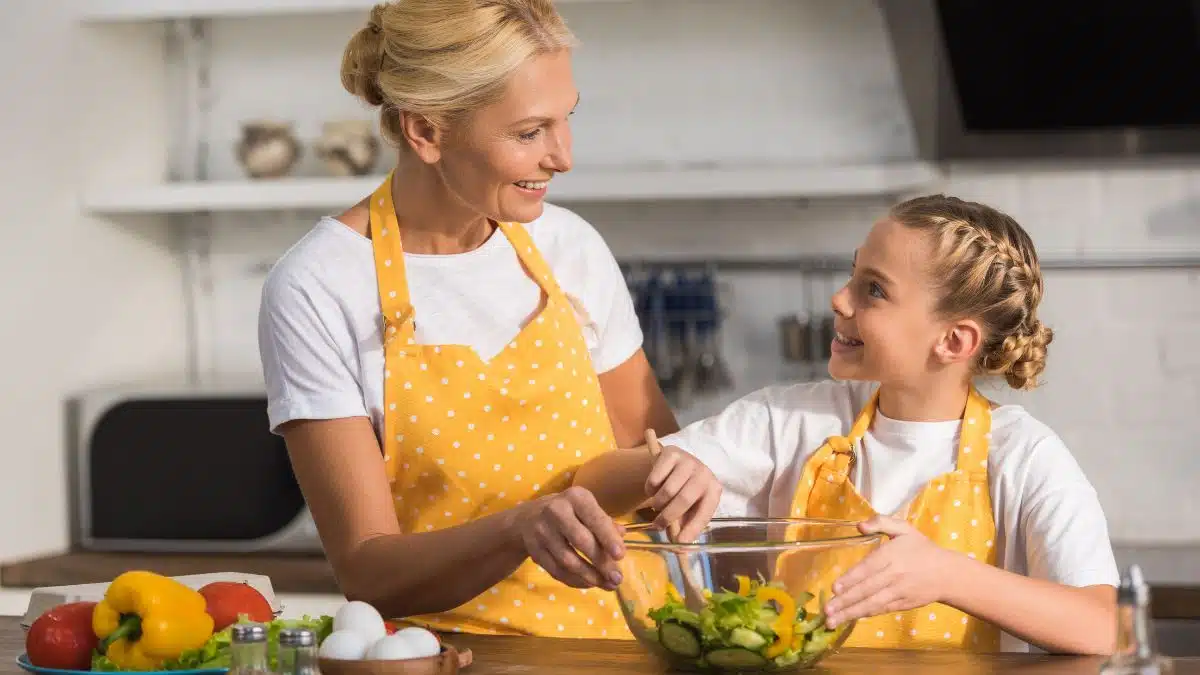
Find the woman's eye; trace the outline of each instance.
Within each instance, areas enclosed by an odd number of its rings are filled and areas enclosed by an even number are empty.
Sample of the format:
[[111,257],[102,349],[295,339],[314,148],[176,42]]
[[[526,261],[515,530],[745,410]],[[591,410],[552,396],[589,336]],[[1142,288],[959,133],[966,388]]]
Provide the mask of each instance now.
[[541,128],[539,128],[523,133],[519,134],[519,138],[523,141],[529,142],[535,140],[541,132]]
[[881,298],[882,299],[886,297],[881,287],[878,283],[874,282],[869,282],[868,289],[868,293],[873,297]]

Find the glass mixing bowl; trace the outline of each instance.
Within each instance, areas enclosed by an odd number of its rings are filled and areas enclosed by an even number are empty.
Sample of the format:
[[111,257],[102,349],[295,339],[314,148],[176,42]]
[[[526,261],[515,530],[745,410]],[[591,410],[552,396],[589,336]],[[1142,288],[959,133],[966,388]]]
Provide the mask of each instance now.
[[627,525],[626,555],[620,563],[624,581],[616,590],[627,625],[640,643],[674,670],[698,672],[789,672],[811,667],[843,644],[854,628],[853,621],[834,630],[826,629],[822,610],[836,580],[880,545],[881,535],[861,535],[854,522],[813,519],[714,519],[693,544],[672,543],[665,531],[648,524]]

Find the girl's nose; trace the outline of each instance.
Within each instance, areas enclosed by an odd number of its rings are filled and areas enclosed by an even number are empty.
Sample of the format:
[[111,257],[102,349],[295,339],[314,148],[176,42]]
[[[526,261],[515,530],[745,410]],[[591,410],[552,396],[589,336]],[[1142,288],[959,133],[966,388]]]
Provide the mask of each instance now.
[[834,293],[831,298],[831,308],[834,313],[844,318],[849,318],[853,316],[853,309],[851,301],[851,295],[847,284]]

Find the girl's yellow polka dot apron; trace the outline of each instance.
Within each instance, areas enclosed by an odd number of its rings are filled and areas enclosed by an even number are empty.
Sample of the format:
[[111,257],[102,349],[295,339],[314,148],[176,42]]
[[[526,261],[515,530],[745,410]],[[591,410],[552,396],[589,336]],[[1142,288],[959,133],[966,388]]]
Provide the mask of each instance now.
[[[525,268],[546,294],[544,306],[503,351],[487,363],[468,345],[417,345],[397,220],[391,198],[391,175],[371,197],[370,223],[383,317],[385,358],[383,451],[397,516],[404,531],[418,533],[455,526],[570,486],[573,468],[614,447],[612,428],[583,335],[570,304],[525,229],[518,224],[500,224],[501,233],[509,239]],[[565,586],[528,559],[515,573],[468,603],[442,614],[407,618],[412,622],[436,630],[491,634],[516,634],[584,638],[631,638],[614,594],[597,589],[581,590]]]
[[[955,471],[933,479],[914,499],[900,515],[937,545],[993,565],[996,559],[994,544],[995,530],[987,473],[991,417],[989,402],[972,387],[965,409]],[[858,620],[845,646],[920,649],[962,649],[993,652],[1000,650],[1000,632],[995,626],[950,607],[936,603],[921,608]],[[792,516],[862,521],[877,515],[868,502],[857,492],[849,475],[855,460],[855,446],[869,429],[878,403],[878,391],[857,417],[849,436],[831,437],[806,463],[792,506]],[[855,560],[840,563],[832,552],[814,565],[811,560],[792,555],[793,571],[788,571],[789,554],[781,555],[777,563],[777,577],[787,579],[789,586],[830,589],[834,581],[848,570]]]

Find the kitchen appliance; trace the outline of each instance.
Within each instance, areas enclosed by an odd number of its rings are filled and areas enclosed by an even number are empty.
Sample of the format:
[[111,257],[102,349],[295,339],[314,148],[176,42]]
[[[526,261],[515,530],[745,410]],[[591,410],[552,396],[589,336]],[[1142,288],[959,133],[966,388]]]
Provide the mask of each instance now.
[[1064,158],[1089,159],[1200,153],[1200,5],[1193,0],[1043,2],[1036,0],[879,0],[922,158],[930,160]]
[[72,543],[76,549],[102,551],[243,553],[267,551],[322,553],[316,530],[293,474],[282,438],[269,433],[265,394],[260,383],[221,383],[148,385],[94,390],[72,397],[67,403],[69,485]]

